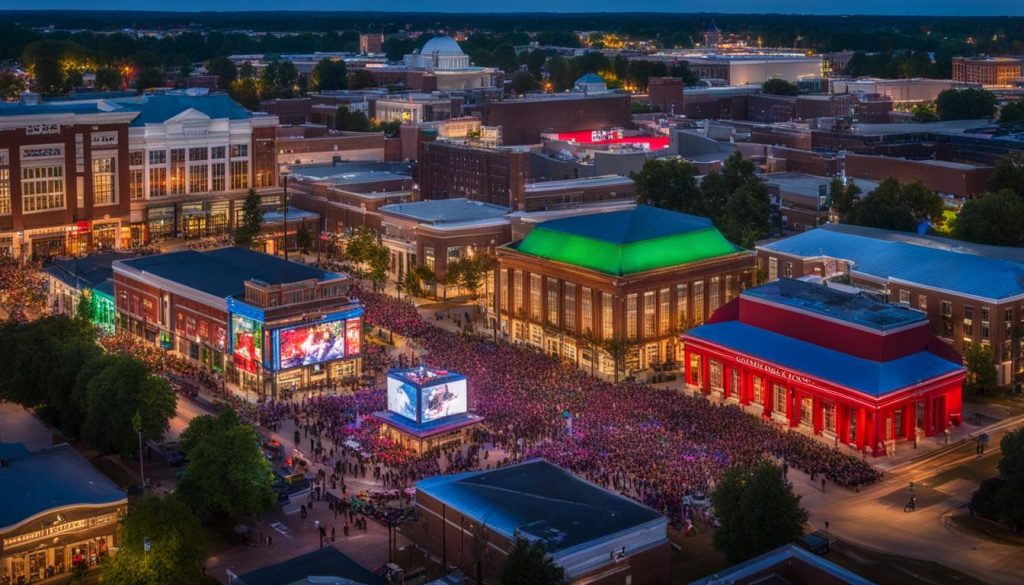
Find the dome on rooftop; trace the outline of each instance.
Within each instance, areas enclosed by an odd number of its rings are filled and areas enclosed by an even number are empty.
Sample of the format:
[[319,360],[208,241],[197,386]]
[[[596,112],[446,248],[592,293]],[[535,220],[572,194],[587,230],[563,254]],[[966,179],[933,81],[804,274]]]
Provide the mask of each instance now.
[[424,45],[420,52],[421,55],[442,54],[460,55],[464,54],[460,46],[455,40],[448,36],[433,37]]
[[574,84],[581,84],[585,83],[590,84],[601,84],[605,83],[602,77],[596,74],[591,72],[583,75],[576,80]]

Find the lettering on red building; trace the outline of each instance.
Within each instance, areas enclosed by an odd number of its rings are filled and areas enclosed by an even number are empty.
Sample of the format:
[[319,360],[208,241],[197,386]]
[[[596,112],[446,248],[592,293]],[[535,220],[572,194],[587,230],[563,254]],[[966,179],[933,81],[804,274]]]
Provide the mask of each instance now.
[[813,384],[810,378],[782,369],[770,364],[742,356],[736,356],[736,362],[768,373],[773,376],[804,384]]

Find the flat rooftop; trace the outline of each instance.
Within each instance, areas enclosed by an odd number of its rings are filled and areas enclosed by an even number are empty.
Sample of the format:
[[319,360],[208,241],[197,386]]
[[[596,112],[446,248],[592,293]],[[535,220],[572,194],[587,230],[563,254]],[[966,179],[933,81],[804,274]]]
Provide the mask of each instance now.
[[966,130],[992,126],[992,121],[984,119],[974,120],[956,120],[921,123],[910,122],[896,123],[859,123],[854,125],[851,133],[859,135],[893,135],[938,132],[954,132],[961,133]]
[[112,481],[69,445],[61,444],[44,450],[29,452],[13,447],[5,447],[4,452],[10,457],[4,459],[7,464],[0,466],[0,501],[5,502],[0,508],[0,529],[12,527],[37,514],[57,508],[76,505],[97,505],[126,503],[126,494]]
[[925,314],[902,306],[876,301],[861,295],[846,292],[825,286],[794,279],[783,278],[742,292],[741,296],[770,302],[806,311],[882,331],[886,331],[913,324],[927,321]]
[[543,459],[534,459],[522,463],[492,470],[431,477],[415,483],[418,490],[471,517],[510,539],[518,532],[544,541],[551,553],[590,543],[655,522],[666,522],[661,514],[624,497],[594,485]]
[[453,199],[443,199],[393,204],[380,207],[380,211],[392,215],[403,217],[427,224],[436,225],[469,224],[502,218],[510,211],[506,207],[460,198]]
[[255,279],[270,284],[279,284],[314,279],[321,281],[344,278],[341,274],[326,271],[310,266],[285,260],[279,257],[239,247],[228,247],[205,251],[186,250],[135,258],[116,262],[115,267],[119,266],[145,275],[152,275],[219,298],[244,296],[246,281]]
[[[784,172],[768,174],[763,176],[769,185],[777,185],[782,192],[798,196],[817,199],[820,185],[830,185],[833,178],[796,172]],[[849,178],[849,182],[856,184],[865,196],[878,187],[880,183],[873,180]]]
[[51,264],[42,270],[67,285],[76,289],[85,288],[95,288],[112,278],[113,273],[112,266],[114,261],[129,259],[137,256],[137,254],[121,252],[110,252],[112,253],[91,254],[87,256],[75,258],[62,258],[54,259]]
[[635,185],[632,179],[618,175],[602,175],[604,176],[589,177],[570,179],[547,181],[542,181],[526,184],[525,189],[526,193],[542,193],[542,192],[576,188],[588,188],[608,186],[620,186],[625,187]]

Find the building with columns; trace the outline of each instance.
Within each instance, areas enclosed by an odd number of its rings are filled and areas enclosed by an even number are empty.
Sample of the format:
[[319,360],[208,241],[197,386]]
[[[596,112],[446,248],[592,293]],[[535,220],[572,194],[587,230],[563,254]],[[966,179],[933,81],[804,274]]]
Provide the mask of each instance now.
[[965,374],[959,354],[933,333],[925,314],[905,307],[875,301],[863,295],[794,279],[781,279],[744,292],[714,313],[707,323],[683,334],[685,375],[687,385],[709,395],[759,410],[763,416],[787,427],[800,428],[878,456],[894,450],[899,443],[941,433],[951,425],[959,425],[962,415],[961,389]]

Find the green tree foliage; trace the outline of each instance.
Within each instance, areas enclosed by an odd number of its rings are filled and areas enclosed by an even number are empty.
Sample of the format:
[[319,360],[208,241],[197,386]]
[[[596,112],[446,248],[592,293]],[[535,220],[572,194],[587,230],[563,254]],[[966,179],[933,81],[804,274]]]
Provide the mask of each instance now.
[[861,197],[861,190],[854,181],[850,180],[844,185],[841,178],[835,176],[830,183],[829,189],[832,212],[836,215],[841,223],[847,223],[850,216],[856,206],[859,202]]
[[447,264],[445,270],[445,284],[457,286],[468,291],[475,298],[488,273],[493,267],[493,258],[484,254],[477,254],[471,257],[465,256]]
[[11,70],[0,71],[0,101],[11,100],[15,100],[27,89],[27,85],[22,78]]
[[971,505],[974,512],[984,517],[1003,523],[1010,528],[1019,532],[1024,530],[1024,430],[1018,430],[1006,433],[1000,442],[1001,459],[998,465],[999,475],[982,483],[978,491],[973,495]]
[[343,60],[334,60],[325,58],[319,61],[313,68],[311,78],[313,88],[320,91],[342,90],[347,88],[348,82],[348,73],[346,65]]
[[202,571],[208,555],[208,546],[201,523],[189,507],[174,494],[163,497],[148,496],[133,504],[127,516],[123,521],[118,552],[103,569],[103,583],[111,585],[198,585],[206,581]]
[[993,194],[1007,188],[1024,198],[1024,153],[1014,152],[1003,157],[997,162],[989,179],[987,185],[988,190]]
[[913,120],[920,123],[933,122],[939,121],[939,117],[933,104],[925,103],[920,103],[913,106],[912,110]]
[[951,89],[940,92],[936,99],[936,112],[941,120],[956,120],[990,118],[994,115],[996,107],[996,97],[992,92],[982,89],[969,88],[967,89]]
[[910,210],[916,222],[926,221],[937,224],[943,221],[944,202],[937,192],[931,189],[918,180],[910,183],[901,185],[900,199]]
[[523,94],[532,91],[540,90],[540,84],[533,74],[528,71],[518,71],[513,77],[510,86],[513,92],[517,94]]
[[665,209],[705,216],[710,212],[704,205],[703,195],[696,177],[698,172],[695,166],[685,160],[668,158],[648,158],[639,172],[633,172],[630,176],[635,181],[638,197],[638,202],[652,205]]
[[69,41],[53,39],[44,39],[27,44],[21,54],[21,62],[28,68],[31,73],[36,91],[44,95],[58,95],[64,92],[67,86],[67,77],[66,61],[80,59],[84,56],[82,48],[76,44]]
[[346,257],[353,262],[361,264],[365,269],[364,276],[372,281],[375,290],[386,283],[390,262],[390,254],[386,246],[381,243],[378,233],[370,227],[360,226],[353,233],[346,242],[345,251]]
[[500,579],[501,585],[560,585],[565,582],[564,569],[555,563],[552,558],[548,555],[543,541],[537,540],[531,542],[522,538],[518,538],[510,550],[501,568]]
[[988,193],[968,200],[963,206],[954,223],[953,233],[956,238],[975,243],[1005,246],[1024,246],[1024,232],[1021,228],[1024,224],[1024,198],[1009,189],[1004,189],[996,193]]
[[232,99],[240,104],[248,110],[255,111],[259,109],[260,101],[258,84],[256,80],[250,77],[242,77],[230,83],[227,89],[228,93]]
[[90,323],[94,319],[95,314],[92,295],[94,293],[89,289],[83,289],[79,295],[76,305],[76,317]]
[[138,92],[142,92],[149,88],[160,87],[166,84],[164,73],[159,68],[153,67],[143,68],[137,75],[135,82],[135,87]]
[[1017,125],[1024,124],[1024,102],[1019,101],[1014,103],[1007,103],[1000,108],[999,123],[1002,125]]
[[402,59],[404,55],[412,53],[417,46],[417,40],[403,37],[393,36],[385,39],[382,45],[382,50],[389,61],[397,61]]
[[314,243],[314,234],[304,221],[297,230],[296,235],[296,242],[298,247],[304,254],[308,254]]
[[964,364],[967,371],[966,376],[967,386],[974,391],[982,393],[993,389],[997,386],[997,376],[995,355],[990,345],[977,343],[966,344],[963,352]]
[[905,185],[893,178],[887,178],[881,182],[879,186],[865,197],[856,201],[850,199],[844,202],[844,209],[852,202],[852,207],[845,213],[839,213],[842,222],[877,228],[903,231],[914,231],[920,222],[927,221],[938,223],[943,220],[943,201],[937,193],[918,181]]
[[294,96],[299,75],[294,63],[287,61],[273,61],[264,68],[259,85],[262,99],[290,98]]
[[745,181],[730,196],[725,206],[720,222],[721,233],[730,241],[744,248],[752,248],[755,242],[769,236],[768,221],[771,211],[771,204],[767,186],[761,180]]
[[122,84],[122,76],[119,70],[113,67],[103,67],[96,71],[95,85],[98,89],[112,91],[120,89]]
[[277,499],[272,489],[273,474],[270,465],[263,455],[258,434],[255,429],[240,419],[234,410],[226,409],[216,416],[205,415],[194,418],[181,436],[182,451],[188,462],[178,488],[181,498],[202,516],[234,519],[243,515],[258,515],[273,508]]
[[781,78],[768,79],[762,83],[762,92],[769,95],[790,96],[795,96],[800,94],[800,90],[797,85]]
[[895,52],[890,50],[882,51],[876,49],[870,52],[859,51],[854,54],[846,68],[844,73],[853,77],[877,77],[890,79],[924,77],[922,78],[941,77],[927,53],[923,51],[905,51]]
[[176,398],[167,381],[152,374],[144,363],[134,357],[126,355],[108,355],[103,358],[107,362],[102,371],[90,380],[86,386],[86,418],[82,428],[82,438],[101,451],[119,453],[123,456],[130,456],[136,452],[138,438],[132,427],[132,417],[137,413],[141,416],[143,440],[162,440],[176,409]]
[[230,59],[224,56],[219,56],[208,60],[205,64],[205,68],[208,74],[218,76],[218,88],[229,88],[234,81],[238,78],[238,70],[234,62]]
[[357,90],[376,87],[377,83],[372,74],[368,71],[364,69],[358,69],[348,74],[348,85],[349,89]]
[[371,129],[370,123],[366,116],[363,112],[356,110],[350,110],[345,106],[338,106],[335,118],[335,130],[355,132],[369,132]]
[[735,564],[794,541],[801,536],[809,515],[800,504],[800,496],[793,493],[792,487],[783,476],[779,467],[766,461],[760,463],[750,471],[737,466],[728,470],[711,496],[720,525],[713,535],[715,547],[725,553],[730,564]]
[[261,199],[254,189],[250,190],[243,202],[241,223],[236,227],[234,237],[235,244],[239,246],[253,248],[257,245],[258,239],[262,229],[263,221],[263,212]]

